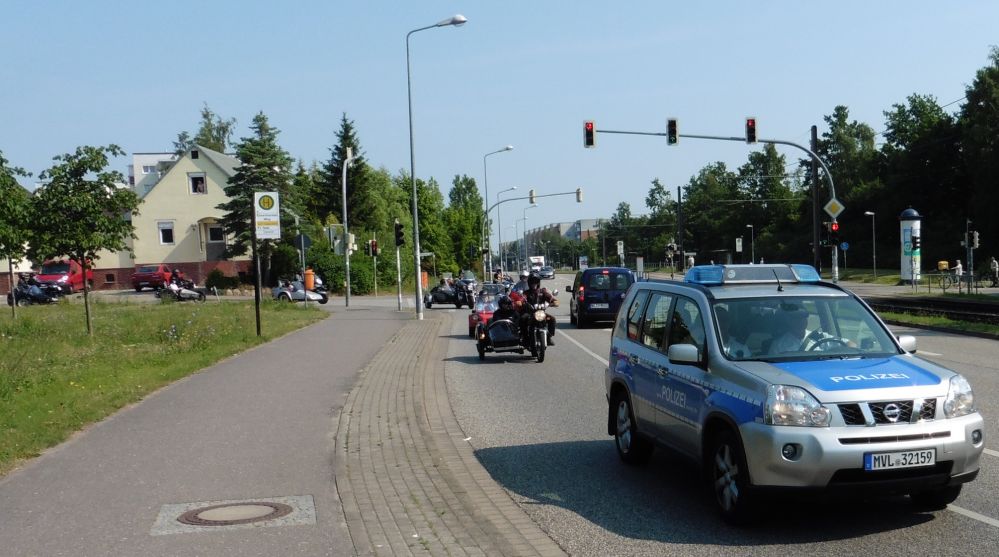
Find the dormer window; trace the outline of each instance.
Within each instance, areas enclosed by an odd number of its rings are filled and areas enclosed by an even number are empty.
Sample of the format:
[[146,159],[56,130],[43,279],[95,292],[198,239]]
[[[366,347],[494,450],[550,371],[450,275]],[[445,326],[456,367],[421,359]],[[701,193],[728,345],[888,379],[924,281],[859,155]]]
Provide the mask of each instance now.
[[191,158],[194,159],[198,159],[199,157],[199,151],[195,149],[191,151]]
[[207,187],[205,173],[188,173],[189,183],[189,190],[192,195],[202,195],[207,193]]

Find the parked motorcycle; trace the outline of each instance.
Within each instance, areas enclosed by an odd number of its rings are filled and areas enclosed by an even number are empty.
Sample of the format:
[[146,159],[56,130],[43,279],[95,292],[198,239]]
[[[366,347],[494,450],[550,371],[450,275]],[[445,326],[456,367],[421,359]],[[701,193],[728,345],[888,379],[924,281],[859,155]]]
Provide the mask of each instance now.
[[176,301],[187,301],[206,302],[206,296],[203,290],[197,289],[194,282],[189,280],[182,279],[171,283],[164,288],[155,290],[155,297],[162,299],[166,296]]
[[[52,288],[46,287],[52,285],[47,285],[34,280],[21,279],[17,284],[13,290],[7,294],[7,301],[8,305],[12,305],[25,306],[35,304],[50,304],[58,301],[58,295],[52,294]],[[59,292],[58,285],[53,288]]]

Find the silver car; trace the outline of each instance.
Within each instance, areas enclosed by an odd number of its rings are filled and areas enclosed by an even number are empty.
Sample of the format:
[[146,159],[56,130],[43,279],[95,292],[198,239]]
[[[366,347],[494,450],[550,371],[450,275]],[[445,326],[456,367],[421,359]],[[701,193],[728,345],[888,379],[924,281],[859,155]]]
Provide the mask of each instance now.
[[305,287],[301,281],[281,281],[280,285],[272,289],[272,295],[274,300],[287,302],[298,301],[305,301],[307,295],[308,301],[326,305],[328,301],[328,295],[324,292],[317,292],[310,290],[306,291]]
[[983,417],[975,409],[973,389],[962,375],[915,356],[915,337],[895,337],[862,299],[834,284],[822,283],[813,267],[802,265],[711,266],[691,268],[684,282],[652,281],[634,283],[617,316],[606,375],[607,425],[622,460],[633,465],[646,462],[656,444],[674,449],[698,462],[711,483],[719,512],[730,522],[740,523],[752,518],[764,491],[908,494],[918,509],[941,509],[958,497],[963,483],[976,479],[984,443]]

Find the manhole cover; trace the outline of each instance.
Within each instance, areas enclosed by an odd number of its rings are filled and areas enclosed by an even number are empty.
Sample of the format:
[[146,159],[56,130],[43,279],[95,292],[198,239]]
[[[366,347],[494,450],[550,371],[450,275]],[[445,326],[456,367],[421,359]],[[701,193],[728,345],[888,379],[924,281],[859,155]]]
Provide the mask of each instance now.
[[227,526],[276,519],[290,514],[294,509],[290,506],[282,503],[268,502],[246,502],[211,506],[189,510],[177,518],[180,523],[197,526]]

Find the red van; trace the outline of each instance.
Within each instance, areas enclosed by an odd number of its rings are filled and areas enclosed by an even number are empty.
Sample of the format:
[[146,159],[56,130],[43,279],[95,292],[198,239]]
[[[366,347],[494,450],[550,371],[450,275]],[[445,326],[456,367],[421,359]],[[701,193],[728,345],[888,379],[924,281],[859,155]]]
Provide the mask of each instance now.
[[[77,290],[82,290],[83,286],[83,270],[81,265],[74,260],[66,259],[62,260],[48,260],[43,263],[40,272],[35,276],[39,281],[55,283],[62,289],[64,293],[69,294]],[[90,289],[93,288],[93,270],[88,268],[86,278]]]

